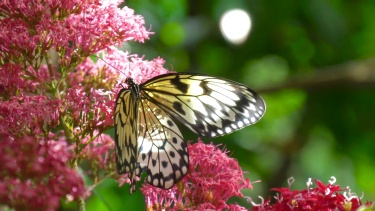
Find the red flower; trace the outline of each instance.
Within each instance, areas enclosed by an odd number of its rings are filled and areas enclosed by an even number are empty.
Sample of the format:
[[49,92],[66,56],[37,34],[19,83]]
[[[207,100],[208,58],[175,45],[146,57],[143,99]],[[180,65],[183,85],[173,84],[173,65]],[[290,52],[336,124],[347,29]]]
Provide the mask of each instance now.
[[[290,188],[276,188],[270,189],[278,192],[275,203],[271,204],[269,198],[260,205],[254,204],[254,211],[265,211],[288,210],[298,211],[299,210],[307,210],[318,211],[322,210],[331,211],[337,210],[344,211],[353,211],[358,209],[362,204],[361,199],[354,194],[350,194],[350,189],[343,189],[338,185],[332,185],[335,183],[335,179],[333,176],[331,181],[326,185],[318,180],[313,179],[317,186],[316,188],[310,188],[308,187],[312,184],[310,180],[307,184],[308,188],[304,190],[290,190]],[[343,191],[349,191],[349,196],[346,196],[346,192]],[[371,205],[372,203],[367,202],[366,205]],[[292,184],[293,181],[288,183]]]

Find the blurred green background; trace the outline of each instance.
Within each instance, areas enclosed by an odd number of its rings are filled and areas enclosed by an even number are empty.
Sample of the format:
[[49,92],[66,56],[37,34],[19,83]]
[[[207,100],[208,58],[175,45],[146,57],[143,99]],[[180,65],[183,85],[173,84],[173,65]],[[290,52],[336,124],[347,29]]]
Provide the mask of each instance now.
[[[145,44],[131,43],[124,44],[124,49],[130,50],[133,54],[145,55],[146,60],[160,56],[166,60],[166,69],[182,72],[198,72],[228,78],[247,85],[261,94],[267,103],[266,115],[256,124],[226,136],[214,139],[202,139],[207,143],[223,144],[230,152],[230,156],[237,159],[251,181],[262,180],[254,185],[254,190],[244,190],[243,194],[252,198],[255,202],[260,203],[258,196],[269,197],[271,187],[288,187],[287,179],[293,176],[296,180],[291,189],[305,189],[308,178],[315,178],[325,183],[334,175],[342,189],[350,185],[351,191],[367,200],[375,200],[375,59],[375,0],[342,1],[338,0],[302,0],[298,1],[286,0],[281,1],[275,0],[208,0],[204,1],[164,0],[129,0],[124,5],[129,6],[145,18],[147,27],[155,33]],[[87,202],[87,210],[145,210],[144,197],[139,191],[129,196],[129,184],[119,188],[117,182],[108,180],[96,188]],[[241,44],[235,44],[225,39],[219,25],[222,15],[231,9],[242,9],[249,14],[252,25],[247,39]],[[240,20],[231,22],[233,27],[246,28]],[[247,208],[251,205],[243,199],[232,199]],[[193,134],[186,134],[189,140],[195,140],[199,137]]]

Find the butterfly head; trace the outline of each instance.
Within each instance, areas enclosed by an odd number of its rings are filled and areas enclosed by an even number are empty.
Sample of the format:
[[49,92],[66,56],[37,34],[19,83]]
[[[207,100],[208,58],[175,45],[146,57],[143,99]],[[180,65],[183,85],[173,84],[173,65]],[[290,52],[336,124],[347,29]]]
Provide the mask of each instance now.
[[140,86],[135,83],[134,82],[132,78],[128,77],[127,79],[126,77],[125,83],[128,85],[128,89],[131,90],[132,95],[134,99],[137,98],[138,98],[140,92],[139,87]]
[[135,85],[135,84],[132,78],[128,77],[127,79],[126,77],[125,83],[130,87]]

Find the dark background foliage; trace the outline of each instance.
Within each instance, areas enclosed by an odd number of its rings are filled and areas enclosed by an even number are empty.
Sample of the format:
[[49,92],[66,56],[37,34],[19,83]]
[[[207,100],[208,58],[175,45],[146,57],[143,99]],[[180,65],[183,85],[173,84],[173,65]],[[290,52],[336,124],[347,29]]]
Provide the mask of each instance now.
[[[148,60],[160,56],[166,60],[166,68],[180,72],[198,72],[228,78],[247,85],[262,94],[267,104],[267,112],[261,121],[255,125],[226,136],[214,139],[203,139],[206,143],[213,142],[228,149],[231,156],[237,159],[251,181],[262,180],[254,185],[254,190],[246,190],[242,193],[260,204],[259,196],[268,197],[270,187],[288,187],[287,179],[293,176],[296,180],[291,189],[305,189],[308,178],[315,178],[325,183],[334,175],[341,187],[350,186],[351,190],[361,196],[364,192],[364,199],[375,200],[375,130],[374,126],[375,116],[375,70],[375,1],[371,0],[342,1],[338,0],[302,0],[298,1],[226,0],[187,1],[181,0],[129,0],[124,4],[134,9],[136,13],[144,16],[146,23],[155,34],[144,44],[127,43],[123,47],[135,54],[144,55]],[[115,181],[109,180],[95,189],[93,195],[87,202],[87,210],[145,210],[144,200],[139,190],[130,197],[128,184],[120,188]],[[247,41],[241,45],[234,45],[226,41],[220,32],[219,19],[224,12],[234,8],[241,8],[249,13],[252,21],[252,27]],[[246,200],[232,199],[244,206],[250,207]],[[189,140],[196,140],[198,136],[184,132]]]

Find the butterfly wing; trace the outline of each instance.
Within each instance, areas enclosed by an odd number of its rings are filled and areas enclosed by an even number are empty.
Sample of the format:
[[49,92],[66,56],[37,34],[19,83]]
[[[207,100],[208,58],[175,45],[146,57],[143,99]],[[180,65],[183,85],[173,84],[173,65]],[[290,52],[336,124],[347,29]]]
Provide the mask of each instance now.
[[151,185],[165,189],[171,188],[176,183],[187,173],[189,162],[187,147],[179,129],[173,120],[178,120],[199,135],[209,137],[221,136],[255,123],[265,114],[265,104],[261,97],[248,87],[230,80],[204,75],[184,73],[169,73],[152,78],[139,86],[135,85],[131,79],[126,80],[132,91],[121,90],[116,101],[115,122],[117,165],[119,173],[131,172],[131,179],[132,185],[131,192],[135,190],[135,175],[139,176],[145,170],[148,175],[147,180]]
[[178,127],[172,120],[168,114],[155,104],[146,99],[142,99],[140,104],[138,125],[139,135],[138,144],[140,147],[140,153],[138,159],[139,167],[137,170],[138,177],[144,170],[148,174],[147,179],[148,183],[159,188],[168,189],[178,182],[187,173],[189,162],[187,146]]
[[133,96],[130,90],[126,89],[122,89],[119,93],[117,97],[115,111],[115,116],[114,120],[115,124],[115,143],[116,159],[117,169],[119,174],[132,172],[136,170],[137,164],[137,159],[139,151],[137,140],[138,134],[137,128],[139,100]]
[[141,85],[146,98],[158,105],[175,119],[181,122],[197,134],[207,137],[215,137],[227,134],[244,127],[255,123],[263,116],[266,108],[263,100],[259,95],[249,88],[239,83],[225,79],[204,75],[185,73],[169,73],[153,78]]

